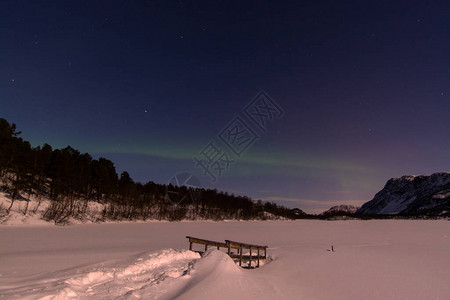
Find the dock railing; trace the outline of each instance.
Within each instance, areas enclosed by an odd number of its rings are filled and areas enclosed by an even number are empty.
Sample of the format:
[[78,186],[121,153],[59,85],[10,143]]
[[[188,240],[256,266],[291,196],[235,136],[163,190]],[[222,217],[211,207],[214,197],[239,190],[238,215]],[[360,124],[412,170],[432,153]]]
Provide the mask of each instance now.
[[[225,240],[225,243],[221,242],[214,241],[188,236],[185,237],[189,239],[189,251],[193,249],[192,244],[199,244],[204,245],[205,252],[210,247],[215,247],[219,250],[221,248],[227,249],[227,253],[231,258],[235,259],[239,259],[239,266],[243,267],[242,266],[242,260],[249,260],[248,268],[252,268],[252,260],[256,260],[256,267],[260,267],[260,259],[267,259],[267,250],[268,246],[259,245],[240,242],[228,240]],[[249,254],[244,254],[244,250],[249,250]],[[237,250],[237,254],[234,252],[231,250]],[[202,251],[196,251],[202,254]],[[253,250],[255,252],[253,255]]]

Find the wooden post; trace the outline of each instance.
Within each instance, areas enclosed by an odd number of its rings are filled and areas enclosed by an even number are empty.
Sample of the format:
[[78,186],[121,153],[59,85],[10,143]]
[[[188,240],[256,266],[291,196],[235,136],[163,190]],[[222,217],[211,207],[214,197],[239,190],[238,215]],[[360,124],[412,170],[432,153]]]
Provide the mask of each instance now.
[[192,243],[190,240],[189,245],[189,250],[192,251]]
[[264,248],[264,259],[267,259],[266,254],[266,249],[268,248]]
[[257,266],[259,269],[260,265],[260,249],[258,246],[257,255]]
[[252,248],[250,245],[249,250],[250,250],[249,263],[249,267],[251,270],[252,256]]
[[208,244],[205,244],[205,252],[206,252],[208,248]]
[[227,241],[228,247],[228,255],[232,254],[231,253],[231,244],[228,242]]
[[242,266],[242,244],[239,249],[240,251],[239,255],[240,253],[240,256],[239,266]]

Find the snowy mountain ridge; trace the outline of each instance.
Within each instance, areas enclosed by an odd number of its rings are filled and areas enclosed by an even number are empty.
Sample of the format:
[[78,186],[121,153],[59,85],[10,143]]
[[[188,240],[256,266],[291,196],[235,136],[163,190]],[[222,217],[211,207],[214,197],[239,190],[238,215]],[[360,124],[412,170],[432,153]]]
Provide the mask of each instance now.
[[424,175],[406,175],[399,178],[393,178],[388,181],[383,189],[377,193],[373,199],[362,206],[357,212],[359,214],[389,214],[412,215],[421,215],[448,216],[450,209],[450,172],[440,172],[428,176]]
[[327,215],[341,213],[354,214],[360,207],[352,205],[351,205],[341,204],[343,205],[339,205],[331,207],[330,209],[321,213],[320,215]]

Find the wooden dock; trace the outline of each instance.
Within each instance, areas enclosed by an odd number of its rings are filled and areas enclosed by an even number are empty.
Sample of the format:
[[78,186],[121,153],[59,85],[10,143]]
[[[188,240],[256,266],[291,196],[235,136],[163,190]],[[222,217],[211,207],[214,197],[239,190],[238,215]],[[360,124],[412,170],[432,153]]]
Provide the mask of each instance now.
[[[189,250],[193,251],[192,249],[193,244],[197,244],[204,245],[204,251],[207,251],[209,247],[213,247],[218,249],[223,248],[227,249],[227,253],[231,258],[235,259],[239,259],[239,266],[243,267],[242,266],[242,260],[249,260],[248,268],[252,268],[252,261],[255,260],[257,264],[253,267],[260,267],[260,259],[267,259],[267,250],[268,246],[257,245],[228,240],[225,240],[225,242],[220,242],[197,238],[196,237],[186,236],[189,240]],[[245,250],[249,250],[249,254],[244,254],[243,251]],[[203,254],[203,251],[195,251]],[[231,251],[235,249],[237,253]]]

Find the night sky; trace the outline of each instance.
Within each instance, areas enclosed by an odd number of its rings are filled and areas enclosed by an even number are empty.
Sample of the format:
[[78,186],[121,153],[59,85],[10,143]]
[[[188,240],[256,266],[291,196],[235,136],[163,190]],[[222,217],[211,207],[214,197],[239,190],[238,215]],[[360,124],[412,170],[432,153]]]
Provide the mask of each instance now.
[[[204,186],[317,212],[341,203],[360,204],[371,199],[389,178],[410,174],[429,174],[450,169],[450,2],[446,1],[265,1],[57,1],[7,1],[0,1],[0,116],[16,124],[24,139],[36,146],[48,143],[56,148],[70,146],[98,157],[102,156],[114,161],[118,173],[127,170],[135,181],[166,183],[179,171],[194,174]],[[202,166],[216,174],[214,179]]]

